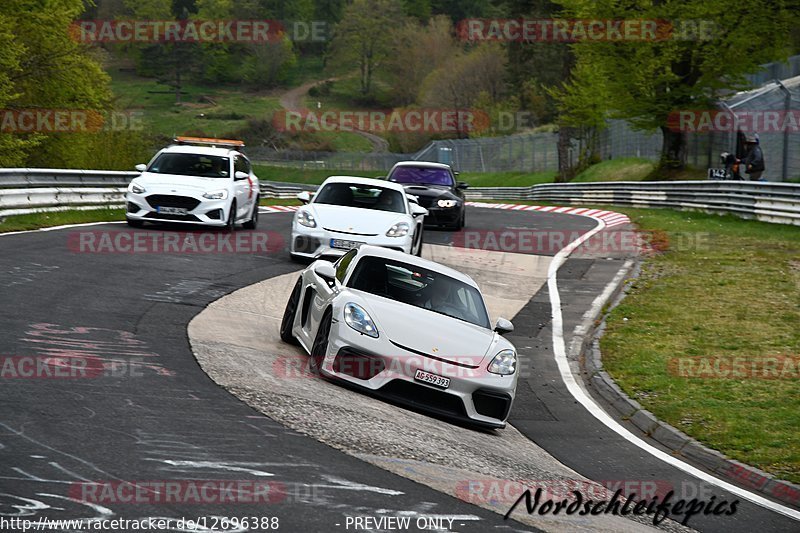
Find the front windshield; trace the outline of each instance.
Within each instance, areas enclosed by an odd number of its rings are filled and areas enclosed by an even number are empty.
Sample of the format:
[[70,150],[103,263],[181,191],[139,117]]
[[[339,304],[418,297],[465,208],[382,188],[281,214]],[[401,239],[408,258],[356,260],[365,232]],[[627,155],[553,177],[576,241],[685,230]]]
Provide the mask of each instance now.
[[164,153],[157,158],[148,168],[148,172],[162,174],[181,175],[197,177],[222,178],[227,178],[230,174],[230,159],[226,157],[184,153]]
[[453,186],[453,179],[449,170],[440,168],[401,166],[394,169],[388,177],[389,181],[405,184],[439,185],[446,186]]
[[314,204],[324,204],[386,211],[405,214],[406,210],[404,198],[401,192],[395,190],[372,186],[347,183],[328,183],[314,197]]
[[489,318],[482,297],[476,288],[446,275],[401,262],[373,256],[365,256],[358,263],[348,283],[349,287],[445,315],[483,327],[490,328]]

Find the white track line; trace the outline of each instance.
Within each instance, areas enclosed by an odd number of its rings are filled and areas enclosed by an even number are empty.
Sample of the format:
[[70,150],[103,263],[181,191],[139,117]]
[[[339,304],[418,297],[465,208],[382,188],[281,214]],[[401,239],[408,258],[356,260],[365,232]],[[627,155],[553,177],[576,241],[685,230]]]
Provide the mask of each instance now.
[[[581,389],[570,369],[566,354],[563,332],[563,320],[556,276],[558,269],[564,262],[571,252],[595,234],[606,228],[605,222],[600,218],[588,215],[588,211],[584,213],[571,213],[596,220],[598,225],[568,245],[557,253],[549,266],[547,282],[551,304],[554,355],[562,379],[571,395],[602,423],[628,441],[659,459],[691,475],[761,506],[794,519],[800,521],[800,512],[773,502],[759,495],[743,489],[708,474],[658,449],[636,437],[612,418]],[[16,232],[0,233],[0,236],[57,230],[75,227],[88,226],[122,222],[96,222],[61,226]],[[511,209],[510,204],[486,204],[480,205],[476,202],[469,202],[477,207],[493,207],[503,209]],[[266,210],[259,209],[261,213],[284,212],[280,210],[270,210],[268,206]],[[552,209],[545,207],[536,210],[548,212]],[[279,206],[292,207],[296,210],[298,206]]]
[[586,410],[607,427],[629,442],[658,459],[699,479],[765,508],[796,520],[800,520],[800,512],[780,504],[775,503],[764,497],[741,488],[707,473],[674,457],[640,439],[625,428],[609,415],[580,387],[570,369],[566,354],[560,296],[557,285],[557,271],[574,249],[597,233],[606,228],[606,224],[602,219],[589,216],[598,222],[597,226],[574,241],[558,252],[549,266],[547,282],[551,304],[554,357],[559,369],[562,380],[571,394]]

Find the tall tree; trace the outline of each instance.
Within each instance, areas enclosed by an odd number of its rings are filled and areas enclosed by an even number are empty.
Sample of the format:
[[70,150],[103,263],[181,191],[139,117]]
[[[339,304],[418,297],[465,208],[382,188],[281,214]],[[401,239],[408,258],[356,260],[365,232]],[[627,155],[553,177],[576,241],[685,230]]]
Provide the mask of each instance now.
[[399,0],[355,0],[346,7],[341,22],[337,25],[332,45],[332,60],[335,65],[346,68],[357,67],[359,72],[360,90],[362,96],[369,96],[372,92],[375,73],[393,52],[393,42],[391,29],[402,23],[402,6]]
[[414,19],[410,19],[394,31],[393,39],[396,52],[388,58],[386,70],[391,79],[392,90],[396,103],[403,106],[413,104],[416,100],[421,85],[430,72],[443,66],[458,55],[459,50],[458,43],[454,40],[452,23],[444,14],[430,19],[427,25],[422,25]]
[[[28,0],[3,0],[0,4],[0,108],[33,108],[105,111],[110,104],[109,78],[85,47],[72,39],[69,29],[73,21],[80,17],[84,9],[83,0],[54,0],[47,2]],[[26,159],[34,145],[39,153],[52,152],[56,163],[69,151],[79,149],[76,134],[44,134],[22,137],[16,134],[12,137],[0,133],[0,166],[19,164],[21,159]]]
[[[744,74],[758,69],[759,64],[784,57],[789,50],[790,30],[797,26],[798,16],[796,9],[790,9],[785,0],[688,0],[681,2],[662,1],[621,3],[617,0],[558,0],[570,15],[585,19],[628,19],[674,21],[673,32],[661,39],[624,42],[604,41],[581,41],[572,46],[578,63],[584,69],[596,69],[603,78],[583,79],[589,91],[594,87],[605,87],[607,91],[606,106],[611,115],[628,120],[635,127],[649,130],[660,129],[663,134],[661,169],[682,169],[686,164],[686,133],[669,129],[668,120],[671,113],[681,110],[712,107],[722,93],[745,86]],[[701,25],[713,23],[713,28]]]

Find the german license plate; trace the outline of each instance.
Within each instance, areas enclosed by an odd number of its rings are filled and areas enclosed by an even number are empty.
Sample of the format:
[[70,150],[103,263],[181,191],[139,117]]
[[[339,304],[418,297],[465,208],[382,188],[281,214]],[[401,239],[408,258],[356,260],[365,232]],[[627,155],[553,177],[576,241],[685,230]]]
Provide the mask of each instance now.
[[429,373],[422,370],[417,370],[414,377],[417,380],[439,388],[445,389],[449,388],[450,384],[450,379],[448,378]]
[[184,208],[168,207],[159,206],[156,210],[158,214],[177,215],[186,215],[188,210]]
[[360,247],[364,243],[362,242],[346,240],[338,239],[330,239],[330,247],[333,248],[349,250],[351,249]]

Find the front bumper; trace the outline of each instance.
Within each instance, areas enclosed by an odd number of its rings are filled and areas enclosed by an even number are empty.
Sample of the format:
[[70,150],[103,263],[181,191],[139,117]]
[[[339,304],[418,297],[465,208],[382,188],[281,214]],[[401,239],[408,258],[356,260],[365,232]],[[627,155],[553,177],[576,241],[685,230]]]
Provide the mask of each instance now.
[[179,215],[159,213],[154,206],[149,203],[147,197],[155,195],[150,193],[140,194],[126,192],[126,217],[131,220],[142,221],[199,224],[222,227],[226,225],[230,208],[230,199],[210,200],[198,195],[182,193],[179,197],[190,198],[197,201],[197,206],[188,210],[186,215]]
[[[485,358],[477,368],[470,368],[408,352],[394,345],[383,334],[378,339],[359,334],[340,321],[332,327],[326,358],[322,366],[323,375],[341,380],[379,396],[435,414],[483,428],[504,428],[510,412],[516,390],[518,375],[502,376],[489,373],[486,369],[489,361]],[[451,379],[448,389],[438,388],[415,379],[417,369]]]
[[345,254],[349,249],[331,247],[331,239],[361,242],[366,244],[394,249],[406,253],[411,253],[413,242],[413,237],[411,233],[403,237],[388,237],[384,235],[372,236],[364,236],[330,231],[320,228],[309,228],[294,222],[291,236],[290,251],[292,255],[312,259],[323,257],[338,257]]
[[426,226],[454,225],[458,223],[462,215],[463,206],[448,208],[440,208],[435,206],[426,207],[428,210],[428,215],[425,216],[424,222]]

